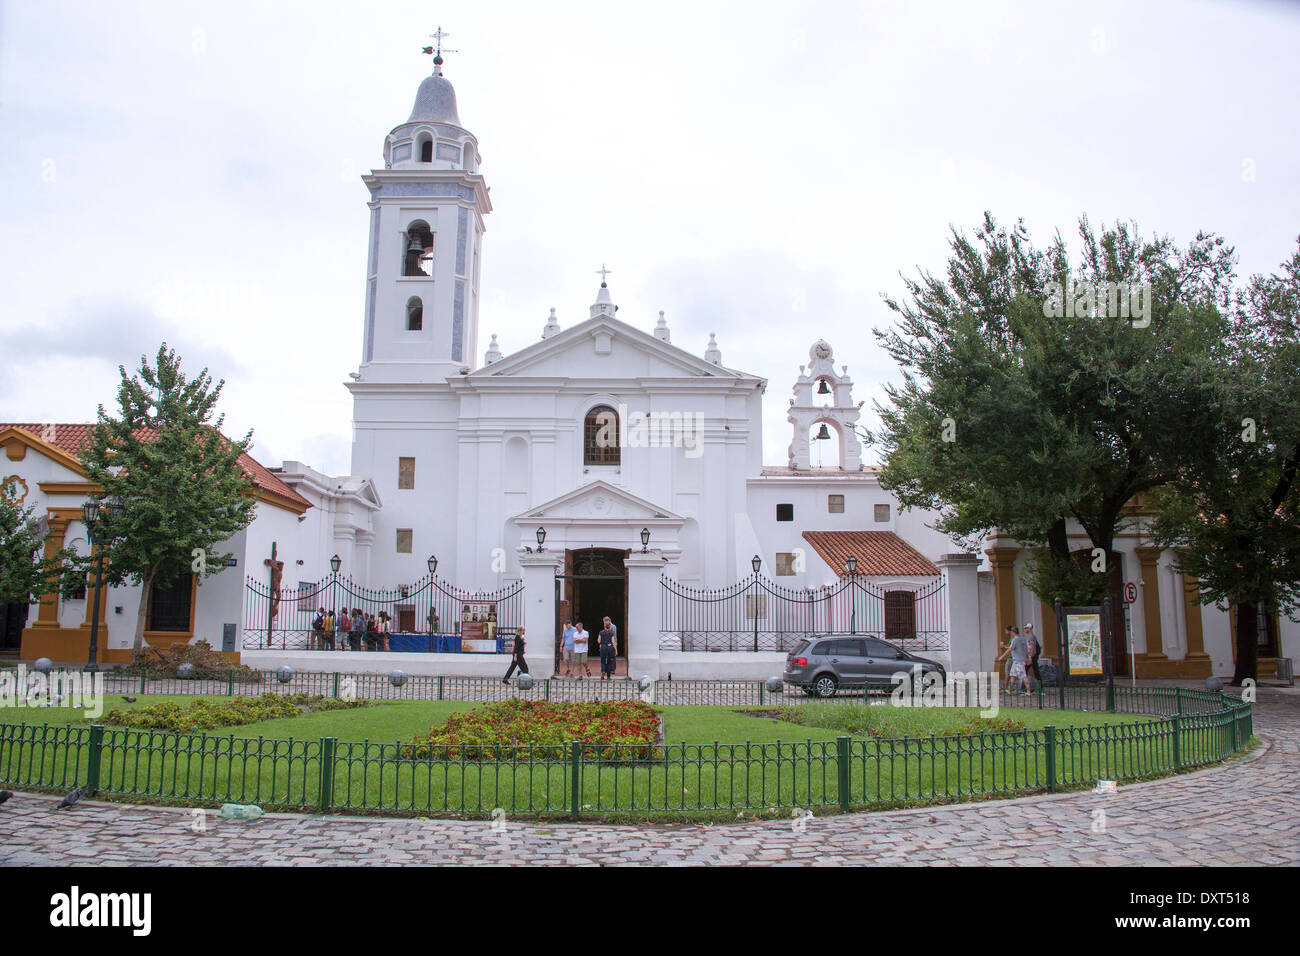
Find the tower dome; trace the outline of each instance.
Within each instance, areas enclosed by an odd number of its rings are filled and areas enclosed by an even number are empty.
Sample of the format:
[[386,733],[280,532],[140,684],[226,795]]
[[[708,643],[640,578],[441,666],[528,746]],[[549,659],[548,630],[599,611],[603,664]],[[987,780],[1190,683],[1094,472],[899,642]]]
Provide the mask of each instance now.
[[419,86],[412,112],[407,123],[435,123],[461,127],[461,122],[458,115],[456,96],[452,84],[440,72],[424,79]]

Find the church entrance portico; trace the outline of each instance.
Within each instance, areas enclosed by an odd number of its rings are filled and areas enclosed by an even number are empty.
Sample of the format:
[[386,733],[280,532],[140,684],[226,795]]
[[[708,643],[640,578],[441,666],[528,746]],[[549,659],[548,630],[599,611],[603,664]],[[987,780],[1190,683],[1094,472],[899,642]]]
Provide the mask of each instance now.
[[617,656],[622,664],[615,672],[626,674],[627,642],[625,638],[627,619],[627,576],[623,562],[630,552],[626,549],[592,547],[583,549],[566,549],[563,573],[556,576],[556,668],[562,671],[562,630],[565,622],[582,623],[589,636],[590,672],[599,675],[599,653],[598,634],[603,625],[603,618],[608,616],[616,628],[617,640]]

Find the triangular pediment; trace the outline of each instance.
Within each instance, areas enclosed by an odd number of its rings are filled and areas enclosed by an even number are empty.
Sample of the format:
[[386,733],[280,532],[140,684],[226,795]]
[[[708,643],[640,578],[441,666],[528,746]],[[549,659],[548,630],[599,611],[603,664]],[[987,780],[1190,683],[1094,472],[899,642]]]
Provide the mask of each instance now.
[[616,318],[597,316],[474,371],[467,376],[470,380],[483,382],[511,377],[600,378],[616,377],[633,378],[691,377],[730,380],[756,378],[709,362],[671,343],[667,343]]
[[682,523],[685,519],[667,509],[603,480],[597,480],[523,512],[512,519],[517,523],[525,525],[540,521],[560,522],[577,521],[595,521],[630,522],[653,521]]

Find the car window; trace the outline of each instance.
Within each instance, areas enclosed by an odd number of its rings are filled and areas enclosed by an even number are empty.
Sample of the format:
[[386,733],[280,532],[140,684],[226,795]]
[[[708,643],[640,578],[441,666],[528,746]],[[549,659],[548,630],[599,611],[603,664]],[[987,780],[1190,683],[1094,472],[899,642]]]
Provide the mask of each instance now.
[[819,642],[812,653],[818,656],[838,656],[837,642],[828,640]]
[[857,657],[864,657],[862,645],[862,641],[853,639],[843,640],[843,639],[836,642],[838,652],[840,656]]
[[805,652],[811,644],[811,642],[805,639],[801,639],[796,645],[790,653],[796,656]]
[[874,658],[891,660],[901,658],[897,649],[883,641],[871,639],[866,641],[866,650],[867,656]]

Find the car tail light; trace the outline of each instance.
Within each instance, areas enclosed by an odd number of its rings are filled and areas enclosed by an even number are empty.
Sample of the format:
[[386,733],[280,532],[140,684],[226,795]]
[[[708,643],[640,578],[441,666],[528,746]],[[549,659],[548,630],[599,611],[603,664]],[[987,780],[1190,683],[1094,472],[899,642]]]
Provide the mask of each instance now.
[[803,657],[797,657],[792,659],[791,664],[793,666],[807,666],[807,658]]

